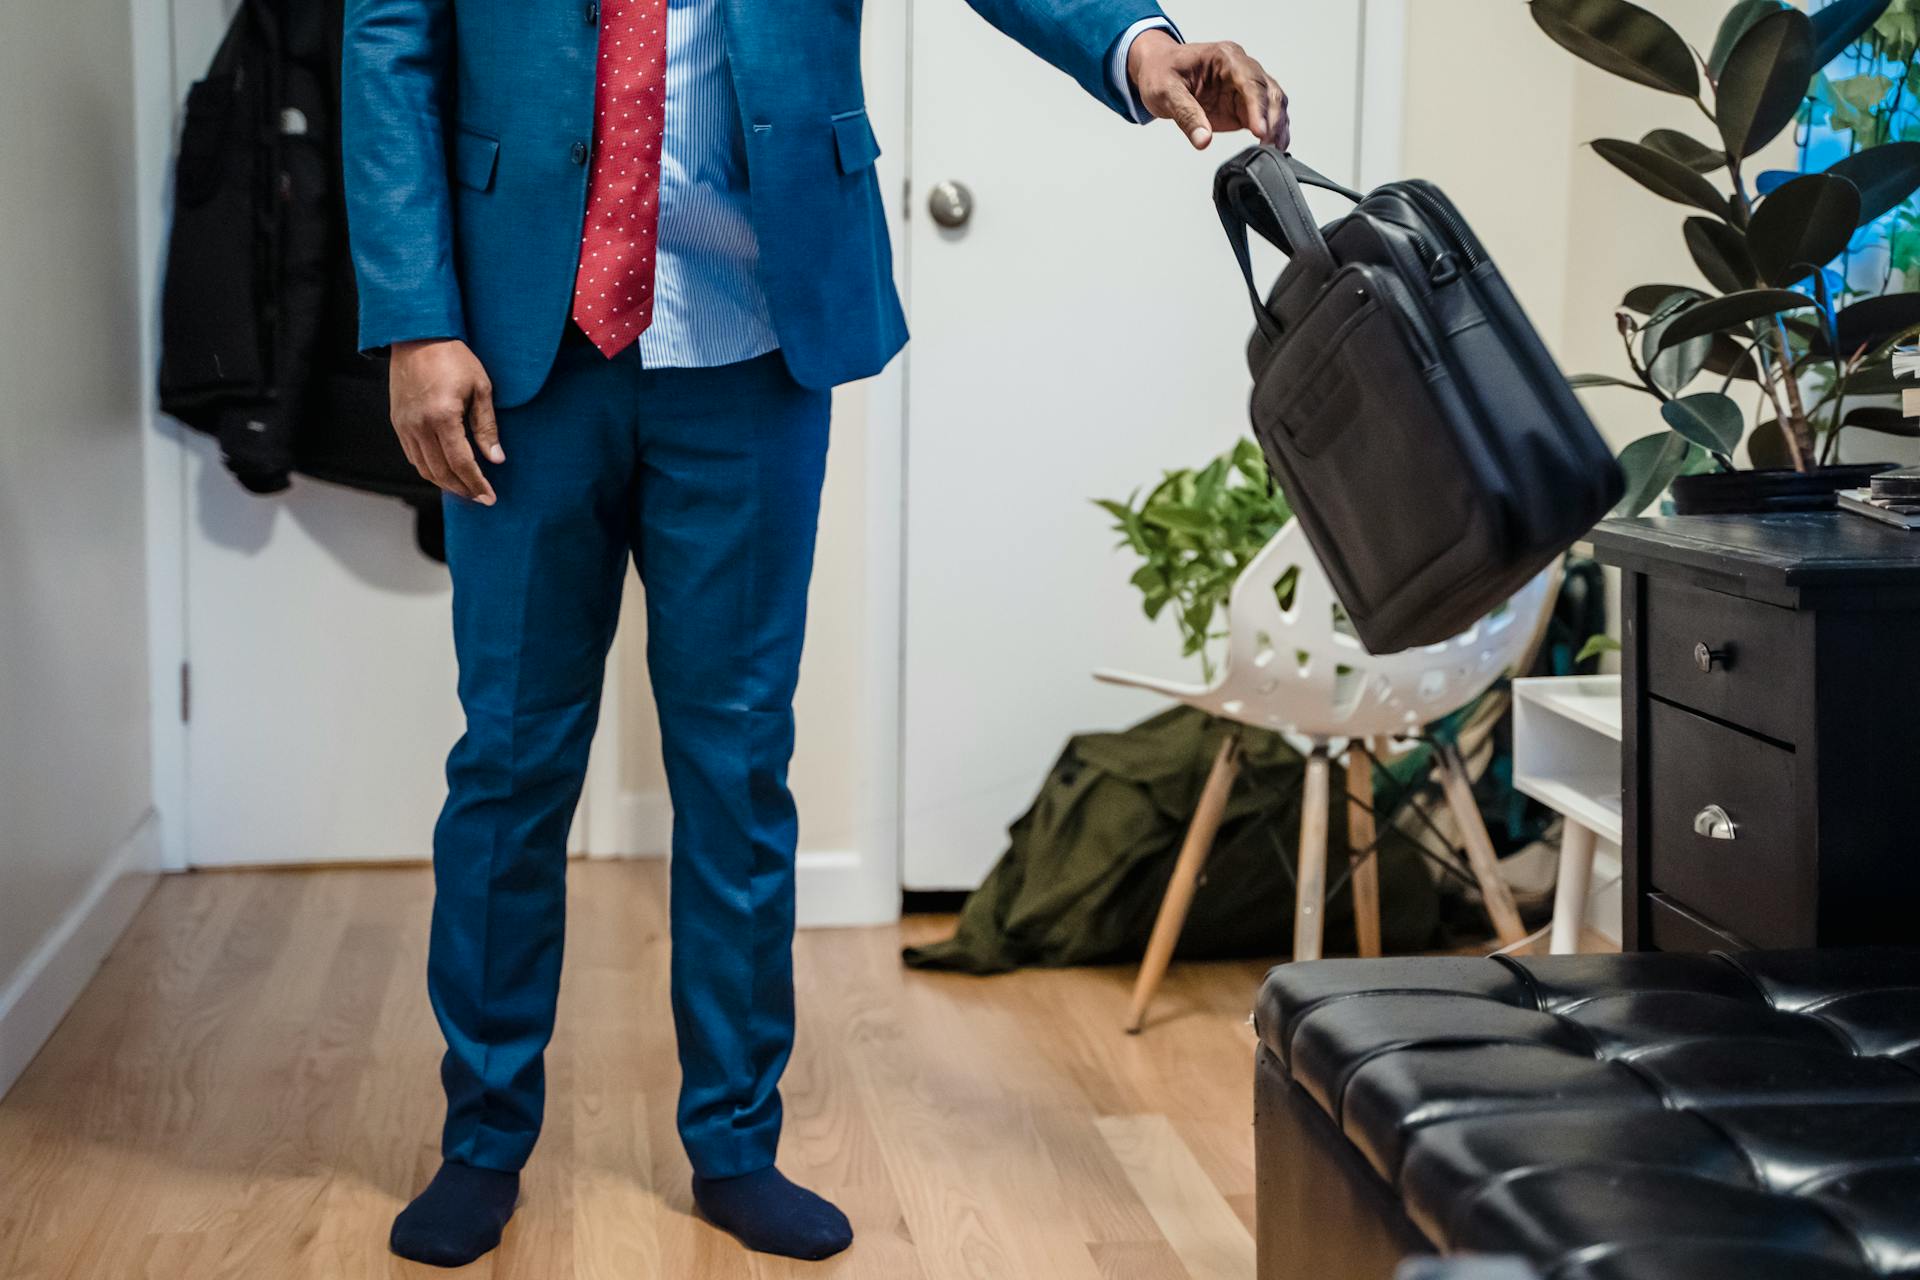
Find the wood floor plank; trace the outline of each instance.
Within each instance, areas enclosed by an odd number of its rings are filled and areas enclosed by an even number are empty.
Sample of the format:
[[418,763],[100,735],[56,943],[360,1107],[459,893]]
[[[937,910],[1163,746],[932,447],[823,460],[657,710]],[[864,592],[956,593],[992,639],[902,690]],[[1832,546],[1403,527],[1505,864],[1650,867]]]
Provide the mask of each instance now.
[[1105,1117],[1099,1123],[1102,1132],[1160,1226],[1163,1235],[1194,1280],[1241,1280],[1253,1274],[1255,1258],[1252,1238],[1165,1116],[1155,1115]]
[[[1244,1022],[1263,964],[1177,964],[1146,1035],[1121,1034],[1131,971],[1125,967],[1014,973],[989,979],[904,970],[899,946],[944,935],[951,921],[918,917],[893,928],[805,932],[795,947],[800,1033],[784,1087],[783,1169],[841,1204],[857,1227],[856,1247],[824,1265],[753,1256],[695,1215],[674,1121],[678,1084],[669,995],[665,864],[593,862],[569,867],[569,935],[558,1027],[548,1057],[547,1128],[523,1179],[522,1205],[498,1253],[459,1273],[463,1280],[1011,1280],[1213,1280],[1251,1277],[1251,1034]],[[447,1273],[394,1259],[385,1249],[390,1220],[439,1163],[441,1042],[423,986],[432,883],[425,869],[200,873],[164,879],[67,1020],[0,1106],[0,1280],[430,1279]]]

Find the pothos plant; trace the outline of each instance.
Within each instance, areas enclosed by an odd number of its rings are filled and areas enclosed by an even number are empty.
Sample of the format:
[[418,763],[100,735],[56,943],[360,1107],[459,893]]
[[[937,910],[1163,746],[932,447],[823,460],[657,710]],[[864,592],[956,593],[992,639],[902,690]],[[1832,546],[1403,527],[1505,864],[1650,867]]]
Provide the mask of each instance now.
[[[1682,474],[1734,469],[1733,456],[1744,439],[1753,465],[1809,471],[1833,462],[1842,428],[1893,426],[1885,410],[1859,405],[1860,395],[1887,390],[1885,359],[1892,346],[1920,329],[1920,297],[1906,294],[1846,301],[1824,268],[1846,250],[1858,229],[1901,205],[1920,187],[1920,142],[1894,141],[1857,147],[1822,172],[1795,176],[1763,193],[1749,175],[1750,159],[1802,116],[1815,74],[1864,37],[1889,8],[1890,0],[1836,0],[1810,15],[1781,0],[1739,0],[1726,13],[1709,53],[1695,51],[1666,21],[1626,0],[1529,0],[1533,18],[1551,38],[1589,63],[1633,82],[1692,102],[1708,123],[1707,138],[1665,127],[1634,141],[1604,138],[1591,144],[1600,156],[1653,193],[1697,211],[1681,224],[1685,243],[1707,286],[1645,284],[1628,292],[1615,317],[1631,378],[1586,373],[1571,380],[1576,387],[1622,387],[1653,397],[1669,430],[1632,442],[1619,457],[1628,485],[1620,511],[1637,515]],[[1738,393],[1754,402],[1753,428]]]
[[[1893,142],[1920,142],[1920,0],[1893,0],[1861,38],[1814,76],[1802,117],[1801,169],[1823,168],[1835,158]],[[1846,296],[1873,296],[1920,285],[1920,211],[1909,201],[1889,212],[1871,234],[1857,238],[1839,265],[1840,288]],[[1795,175],[1788,173],[1762,173],[1757,183],[1764,191]]]
[[[1142,592],[1144,612],[1152,620],[1171,608],[1183,639],[1183,656],[1199,656],[1208,680],[1215,674],[1207,644],[1225,634],[1214,630],[1215,619],[1223,615],[1234,584],[1243,569],[1292,517],[1286,499],[1270,482],[1268,468],[1256,442],[1243,438],[1230,450],[1200,468],[1168,471],[1157,485],[1143,495],[1138,489],[1125,500],[1096,500],[1096,504],[1113,517],[1122,541],[1145,561],[1130,580]],[[1289,604],[1294,575],[1289,573],[1277,586],[1283,608]]]

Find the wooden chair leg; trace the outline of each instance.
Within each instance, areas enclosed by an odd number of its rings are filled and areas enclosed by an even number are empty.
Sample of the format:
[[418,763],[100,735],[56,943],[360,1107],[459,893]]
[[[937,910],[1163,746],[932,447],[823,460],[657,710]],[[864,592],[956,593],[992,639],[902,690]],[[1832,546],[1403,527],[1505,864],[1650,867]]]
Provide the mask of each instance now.
[[1323,951],[1325,891],[1328,844],[1328,825],[1330,794],[1330,764],[1326,745],[1317,743],[1307,762],[1302,797],[1302,820],[1297,862],[1296,908],[1294,934],[1294,961],[1320,959]]
[[1458,826],[1471,868],[1482,894],[1484,903],[1502,945],[1511,946],[1524,940],[1527,935],[1510,890],[1499,872],[1497,855],[1472,793],[1470,776],[1456,745],[1449,743],[1437,747],[1438,768],[1448,804]]
[[1578,953],[1585,922],[1589,889],[1597,842],[1596,832],[1568,818],[1564,820],[1549,952],[1555,955]]
[[1140,1032],[1147,1009],[1164,976],[1188,914],[1197,884],[1218,832],[1240,764],[1237,736],[1230,734],[1223,740],[1215,757],[1162,902],[1135,984],[1126,1030],[1131,1034]]
[[1376,832],[1373,809],[1374,799],[1372,753],[1377,752],[1376,739],[1354,740],[1350,746],[1347,763],[1348,837],[1352,891],[1359,956],[1372,959],[1382,955],[1380,887],[1377,853],[1373,848]]

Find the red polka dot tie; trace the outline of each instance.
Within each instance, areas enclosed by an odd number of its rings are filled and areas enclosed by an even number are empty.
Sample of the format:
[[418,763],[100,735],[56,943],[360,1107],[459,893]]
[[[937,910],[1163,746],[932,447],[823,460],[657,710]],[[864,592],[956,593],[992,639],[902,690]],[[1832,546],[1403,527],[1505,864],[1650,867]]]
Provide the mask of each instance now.
[[582,247],[572,317],[596,348],[610,359],[637,339],[652,321],[665,96],[666,0],[602,0],[592,153]]

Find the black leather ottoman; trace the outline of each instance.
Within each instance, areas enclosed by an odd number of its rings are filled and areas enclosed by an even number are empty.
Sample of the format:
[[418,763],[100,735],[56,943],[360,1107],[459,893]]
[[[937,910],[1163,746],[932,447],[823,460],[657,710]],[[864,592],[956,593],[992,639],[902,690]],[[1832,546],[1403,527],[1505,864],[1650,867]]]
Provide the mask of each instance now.
[[1920,1280],[1920,950],[1868,949],[1714,955],[1656,953],[1517,959],[1450,958],[1329,961],[1279,967],[1269,975],[1259,999],[1256,1110],[1259,1280],[1388,1280],[1403,1255],[1432,1251],[1518,1254],[1550,1280]]

